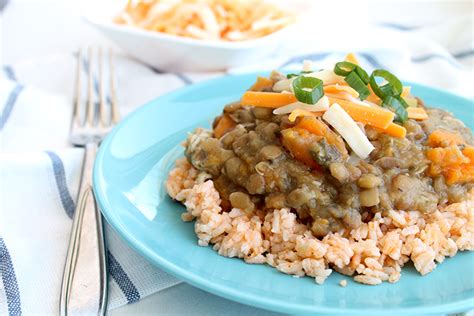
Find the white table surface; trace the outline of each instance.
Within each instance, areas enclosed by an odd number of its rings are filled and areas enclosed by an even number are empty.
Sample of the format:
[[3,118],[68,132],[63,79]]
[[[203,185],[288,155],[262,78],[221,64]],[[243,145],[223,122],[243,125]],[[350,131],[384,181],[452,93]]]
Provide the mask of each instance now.
[[[90,28],[81,20],[80,11],[94,4],[92,0],[12,0],[0,15],[0,60],[2,64],[11,64],[41,58],[46,58],[53,54],[70,53],[85,45],[98,44],[112,46],[114,45]],[[229,301],[209,294],[184,283],[147,297],[134,304],[124,306],[111,311],[109,315],[140,315],[163,314],[188,315],[195,314],[196,309],[207,315],[228,315],[230,309],[234,315],[269,315],[273,313]],[[375,22],[388,22],[409,25],[419,25],[435,23],[445,18],[465,14],[466,10],[472,10],[472,1],[372,1],[369,6],[369,17]]]

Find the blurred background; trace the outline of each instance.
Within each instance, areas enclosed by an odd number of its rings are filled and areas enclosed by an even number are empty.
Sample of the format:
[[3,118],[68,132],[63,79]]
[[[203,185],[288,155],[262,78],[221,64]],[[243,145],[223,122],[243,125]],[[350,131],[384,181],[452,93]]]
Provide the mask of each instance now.
[[[93,11],[103,0],[1,0],[2,6],[1,25],[2,29],[1,38],[1,50],[2,62],[6,64],[18,62],[29,58],[42,56],[60,52],[72,51],[85,44],[103,43],[104,38],[90,27],[85,24],[81,17],[81,13]],[[331,29],[342,29],[357,26],[346,18],[350,16],[356,17],[359,23],[367,22],[371,25],[385,24],[402,30],[411,31],[425,27],[430,27],[451,21],[452,22],[472,18],[473,12],[473,1],[468,0],[452,1],[448,0],[442,1],[363,1],[326,1],[308,0],[314,3],[315,9],[313,20],[314,24],[323,24],[319,21],[337,17],[331,24],[325,26]],[[472,42],[473,24],[464,25],[470,32]],[[456,34],[452,34],[452,42],[458,40]],[[312,30],[308,29],[308,33],[314,34]]]
[[[410,1],[404,0],[390,1],[361,0],[357,1],[277,0],[288,7],[296,7],[296,3],[306,5],[300,22],[286,34],[284,39],[279,38],[279,48],[268,58],[229,69],[220,69],[233,73],[260,70],[269,70],[288,63],[288,59],[294,57],[310,55],[308,59],[326,57],[321,55],[338,52],[342,55],[350,51],[369,54],[376,63],[390,70],[389,65],[395,66],[400,77],[405,80],[415,81],[441,88],[470,97],[474,97],[472,90],[474,58],[473,27],[473,0],[448,1]],[[81,47],[94,44],[113,48],[122,55],[129,55],[131,50],[117,47],[110,39],[110,34],[98,32],[99,27],[92,25],[84,18],[106,13],[110,17],[99,19],[110,24],[111,19],[127,1],[94,0],[0,0],[2,9],[0,17],[0,64],[14,66],[17,73],[30,72],[29,67],[39,60],[44,63],[58,57],[76,52]],[[424,71],[440,67],[442,72],[449,65],[450,79],[436,80]],[[155,59],[159,59],[167,52],[150,50],[147,54],[155,54]],[[144,101],[157,95],[150,94]],[[170,66],[169,71],[177,70]],[[459,79],[454,82],[451,78]]]
[[[329,30],[332,35],[332,40],[328,42],[317,40],[323,44],[318,49],[327,51],[336,47],[341,49],[341,43],[334,35],[339,33],[346,34],[343,43],[365,40],[368,34],[361,33],[357,35],[356,31],[368,26],[377,26],[384,25],[400,31],[423,32],[423,28],[432,28],[448,23],[457,23],[463,21],[463,34],[469,34],[463,38],[459,38],[459,34],[454,28],[450,37],[450,46],[455,46],[458,40],[470,40],[472,49],[473,29],[472,18],[474,10],[472,0],[418,1],[401,0],[393,1],[362,0],[354,1],[330,1],[308,0],[314,6],[314,14],[311,20],[314,27],[305,29],[306,35],[315,38]],[[1,60],[3,64],[10,64],[56,53],[73,51],[82,46],[99,43],[107,43],[103,36],[84,23],[81,15],[92,11],[106,0],[1,0],[3,8],[1,15]],[[445,35],[441,33],[429,34],[434,40]],[[472,65],[473,53],[465,59]],[[356,17],[357,24],[352,21],[349,17]],[[335,19],[331,12],[337,16]]]

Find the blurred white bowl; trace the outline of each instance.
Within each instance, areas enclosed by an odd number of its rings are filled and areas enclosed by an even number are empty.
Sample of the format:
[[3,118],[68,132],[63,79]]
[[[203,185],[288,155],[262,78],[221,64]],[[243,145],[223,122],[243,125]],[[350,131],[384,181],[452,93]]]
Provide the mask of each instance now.
[[[216,71],[246,65],[257,62],[272,54],[296,28],[297,22],[287,26],[274,33],[257,39],[235,42],[201,40],[148,31],[137,28],[116,24],[112,22],[113,17],[124,7],[125,2],[121,1],[97,1],[93,8],[83,16],[86,21],[113,41],[127,53],[141,61],[160,70],[175,71]],[[290,5],[295,12],[305,12],[309,2],[292,0]]]

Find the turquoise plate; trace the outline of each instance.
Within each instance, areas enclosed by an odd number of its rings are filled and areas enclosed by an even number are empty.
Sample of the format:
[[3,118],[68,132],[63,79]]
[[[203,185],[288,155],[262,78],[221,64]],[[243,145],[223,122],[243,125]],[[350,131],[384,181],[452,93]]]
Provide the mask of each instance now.
[[[409,313],[446,313],[474,309],[474,253],[461,253],[439,265],[434,272],[422,277],[410,266],[403,268],[401,280],[394,284],[385,283],[377,286],[367,286],[353,282],[350,278],[334,273],[327,279],[324,285],[317,285],[312,278],[296,278],[279,272],[269,266],[245,264],[242,260],[221,257],[209,247],[199,247],[194,232],[193,223],[182,222],[179,215],[185,208],[167,197],[164,186],[164,182],[176,158],[182,156],[183,151],[179,144],[185,139],[187,133],[199,126],[209,127],[214,117],[219,114],[226,103],[239,99],[244,90],[252,84],[257,73],[219,78],[187,87],[156,99],[145,105],[121,122],[108,136],[100,148],[94,168],[94,187],[99,204],[107,221],[130,246],[156,266],[197,287],[215,294],[241,303],[275,311],[289,313],[335,313],[372,315]],[[416,84],[410,84],[413,88],[413,93],[424,99],[427,104],[448,109],[474,130],[473,102],[458,96]],[[341,279],[348,280],[347,288],[342,288],[338,284]]]

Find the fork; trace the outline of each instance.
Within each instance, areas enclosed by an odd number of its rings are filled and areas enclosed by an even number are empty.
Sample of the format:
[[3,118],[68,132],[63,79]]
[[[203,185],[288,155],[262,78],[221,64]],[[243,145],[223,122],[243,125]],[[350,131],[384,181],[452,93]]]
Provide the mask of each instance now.
[[[62,281],[59,307],[60,315],[77,314],[91,314],[104,315],[106,311],[107,299],[107,277],[105,247],[102,218],[95,199],[92,187],[92,173],[95,156],[100,143],[104,137],[119,120],[119,113],[116,99],[112,51],[108,53],[109,68],[109,97],[105,99],[104,94],[105,87],[103,51],[101,47],[96,51],[89,47],[87,62],[83,61],[83,53],[82,49],[78,52],[76,68],[74,106],[70,128],[69,140],[72,145],[85,148],[81,179],[78,196]],[[86,101],[82,102],[82,68],[85,68],[87,78]],[[94,54],[97,58],[98,80],[95,80],[93,70]]]

